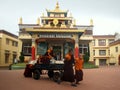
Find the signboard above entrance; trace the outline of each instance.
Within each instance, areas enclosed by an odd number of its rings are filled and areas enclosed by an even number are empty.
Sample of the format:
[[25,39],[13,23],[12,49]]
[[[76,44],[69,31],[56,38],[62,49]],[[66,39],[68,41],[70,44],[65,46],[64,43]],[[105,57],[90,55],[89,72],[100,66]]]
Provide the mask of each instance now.
[[39,34],[39,38],[72,38],[72,34]]

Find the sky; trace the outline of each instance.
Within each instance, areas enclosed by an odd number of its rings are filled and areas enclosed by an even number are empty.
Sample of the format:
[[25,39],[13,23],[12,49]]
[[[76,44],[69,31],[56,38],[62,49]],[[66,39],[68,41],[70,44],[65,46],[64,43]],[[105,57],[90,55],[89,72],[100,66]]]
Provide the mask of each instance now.
[[94,28],[93,29],[93,34],[96,35],[112,35],[116,33],[120,33],[120,0],[4,0],[0,0],[0,29],[3,29],[12,33],[16,35],[18,35],[19,29],[18,25],[19,21],[19,19],[21,16],[23,20],[23,24],[36,24],[37,18],[39,18],[43,15],[41,14],[44,13],[46,14],[46,9],[53,10],[55,7],[57,1],[59,2],[60,9],[63,10],[69,10],[68,14],[72,13],[72,15],[76,20],[76,24],[79,25],[89,25],[90,23],[90,19],[93,19]]

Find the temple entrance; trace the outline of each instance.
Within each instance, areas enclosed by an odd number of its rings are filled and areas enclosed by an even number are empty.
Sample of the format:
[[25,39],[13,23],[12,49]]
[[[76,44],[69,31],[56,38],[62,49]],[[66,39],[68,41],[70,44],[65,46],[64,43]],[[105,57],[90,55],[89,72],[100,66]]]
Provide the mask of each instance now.
[[52,46],[53,48],[53,53],[55,54],[56,58],[56,60],[61,60],[61,46]]

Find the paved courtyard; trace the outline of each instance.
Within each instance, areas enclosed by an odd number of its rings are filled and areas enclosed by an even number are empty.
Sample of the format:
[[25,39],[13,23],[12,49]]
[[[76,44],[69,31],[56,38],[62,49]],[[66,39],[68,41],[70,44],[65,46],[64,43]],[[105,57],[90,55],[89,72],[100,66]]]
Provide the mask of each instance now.
[[58,84],[49,79],[47,75],[42,75],[40,79],[39,80],[35,80],[32,78],[25,78],[23,75],[24,70],[0,70],[0,90],[51,90],[49,89],[56,90],[120,90],[120,66],[107,66],[109,67],[105,66],[107,67],[101,67],[97,69],[86,69],[82,70],[84,71],[84,79],[81,83],[81,84],[76,87],[73,87],[69,85],[71,84],[67,82],[63,82],[60,84]]

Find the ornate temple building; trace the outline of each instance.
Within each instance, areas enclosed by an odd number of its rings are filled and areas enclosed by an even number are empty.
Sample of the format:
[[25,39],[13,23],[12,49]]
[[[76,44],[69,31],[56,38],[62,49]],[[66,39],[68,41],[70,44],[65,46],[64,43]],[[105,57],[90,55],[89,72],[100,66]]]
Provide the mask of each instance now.
[[[58,60],[60,60],[64,59],[65,54],[67,53],[69,49],[73,49],[75,57],[79,57],[78,56],[79,53],[84,54],[87,52],[89,52],[89,54],[92,54],[92,48],[90,48],[90,46],[92,43],[93,36],[92,38],[93,32],[93,22],[91,18],[90,23],[90,25],[76,25],[76,21],[73,17],[72,14],[69,14],[68,10],[61,10],[59,6],[59,4],[57,1],[55,8],[56,9],[50,10],[46,9],[47,15],[42,14],[42,16],[41,17],[37,19],[37,23],[35,24],[25,24],[22,22],[22,18],[20,18],[19,25],[19,38],[22,42],[21,47],[21,51],[24,53],[25,57],[26,60],[30,58],[31,56],[32,60],[34,60],[36,59],[38,55],[44,55],[48,48],[52,47],[53,48],[53,52],[57,57]],[[93,60],[91,56],[91,60]],[[32,51],[31,49],[32,47]]]

